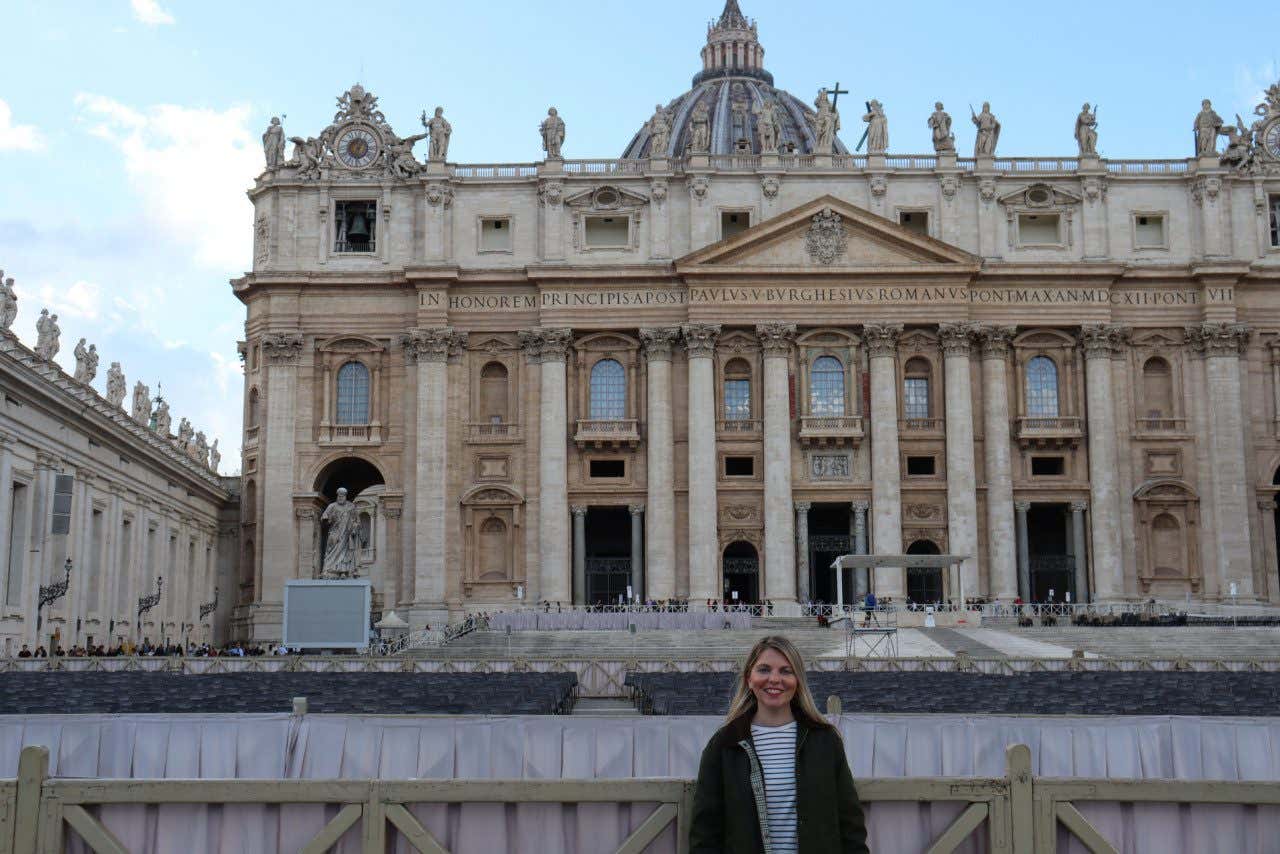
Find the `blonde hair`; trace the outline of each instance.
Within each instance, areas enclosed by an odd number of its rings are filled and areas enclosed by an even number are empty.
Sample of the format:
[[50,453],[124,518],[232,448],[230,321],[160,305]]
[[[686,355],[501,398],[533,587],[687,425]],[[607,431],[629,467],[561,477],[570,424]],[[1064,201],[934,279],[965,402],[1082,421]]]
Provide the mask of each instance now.
[[732,722],[743,716],[753,716],[757,707],[757,700],[749,685],[749,677],[752,669],[759,658],[766,650],[774,650],[786,658],[796,677],[797,687],[790,704],[794,716],[812,727],[819,728],[831,727],[829,723],[819,710],[808,687],[803,660],[800,652],[790,640],[780,635],[770,635],[762,638],[753,646],[742,667],[734,695],[726,717],[726,723]]

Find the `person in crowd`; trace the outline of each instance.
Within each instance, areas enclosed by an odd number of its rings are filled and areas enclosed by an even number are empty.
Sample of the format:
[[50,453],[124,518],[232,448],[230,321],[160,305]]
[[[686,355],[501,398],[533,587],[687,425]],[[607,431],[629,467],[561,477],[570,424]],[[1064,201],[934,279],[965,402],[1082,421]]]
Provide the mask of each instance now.
[[43,645],[38,645],[34,653],[34,658],[48,658],[48,653]]
[[802,657],[794,645],[782,635],[761,638],[747,656],[724,724],[711,738],[702,755],[696,784],[689,839],[689,854],[770,852],[780,854],[868,854],[865,820],[839,732],[820,714],[807,685]]
[[868,591],[864,601],[864,626],[870,625],[872,615],[877,606],[877,601],[873,592]]
[[28,645],[28,644],[23,643],[20,650],[17,656],[19,658],[32,658],[32,653]]

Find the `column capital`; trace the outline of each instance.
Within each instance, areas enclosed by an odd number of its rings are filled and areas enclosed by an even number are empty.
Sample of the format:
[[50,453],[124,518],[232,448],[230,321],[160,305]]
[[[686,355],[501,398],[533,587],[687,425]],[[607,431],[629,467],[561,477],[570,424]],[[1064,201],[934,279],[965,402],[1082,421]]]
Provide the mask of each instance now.
[[681,330],[686,349],[690,358],[699,357],[709,357],[713,355],[716,342],[721,332],[721,324],[685,324]]
[[938,331],[941,347],[945,356],[966,356],[970,355],[974,331],[973,324],[966,322],[941,322]]
[[445,362],[449,357],[460,355],[468,340],[467,333],[457,331],[450,327],[431,327],[429,328],[412,328],[399,337],[400,343],[404,350],[407,362]]
[[864,514],[870,510],[870,501],[858,500],[851,502],[851,509],[856,513]]
[[1129,342],[1130,328],[1122,325],[1089,323],[1081,326],[1080,342],[1085,352],[1086,358],[1109,358],[1114,354],[1122,353]]
[[898,340],[904,328],[902,323],[866,323],[863,327],[863,339],[871,358],[895,356]]
[[1014,506],[1015,510],[1020,513],[1024,513],[1028,512],[1031,506],[1031,502],[1027,501],[1015,501]]
[[1017,333],[1017,326],[1005,326],[976,325],[973,328],[973,333],[982,346],[982,359],[1007,359],[1011,342]]
[[756,334],[760,342],[765,357],[789,355],[792,343],[796,334],[796,325],[791,323],[775,322],[756,325]]
[[1087,511],[1089,506],[1087,501],[1080,500],[1071,502],[1070,509],[1074,512],[1083,512]]
[[680,335],[680,327],[659,327],[657,328],[640,328],[640,337],[643,345],[645,357],[649,361],[671,361],[672,347],[678,342]]
[[629,513],[633,516],[639,516],[644,514],[646,506],[644,503],[635,503],[628,506]]
[[300,357],[304,341],[303,335],[299,332],[278,332],[264,334],[261,338],[260,342],[263,354],[269,365],[296,365]]
[[578,518],[585,517],[588,510],[588,507],[584,505],[570,505],[570,511],[573,516]]
[[1208,356],[1237,356],[1244,353],[1253,330],[1245,323],[1205,322],[1197,325],[1191,325],[1184,328],[1184,340],[1195,352]]
[[794,502],[794,509],[799,513],[806,513],[811,510],[812,504],[811,502]]
[[518,339],[531,363],[565,361],[568,349],[572,341],[572,331],[568,328],[538,327],[533,329],[519,331]]

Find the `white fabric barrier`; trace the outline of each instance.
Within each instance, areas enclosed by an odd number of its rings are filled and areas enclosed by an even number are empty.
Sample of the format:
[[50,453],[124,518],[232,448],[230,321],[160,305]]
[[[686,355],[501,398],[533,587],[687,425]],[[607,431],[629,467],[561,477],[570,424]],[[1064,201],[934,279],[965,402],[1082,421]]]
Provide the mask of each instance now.
[[[411,779],[694,777],[702,748],[721,720],[710,717],[401,717],[264,715],[0,716],[0,776],[15,777],[20,749],[30,743],[49,746],[52,777],[182,778]],[[855,777],[1003,777],[1005,746],[1023,742],[1031,748],[1033,774],[1055,777],[1252,781],[1280,781],[1280,718],[928,716],[924,715],[843,715],[838,722]],[[651,811],[652,805],[413,805],[412,812],[455,854],[506,851],[536,853],[612,851]],[[112,806],[102,810],[103,820],[133,852],[295,852],[337,812],[337,806],[223,806]],[[1212,851],[1280,852],[1280,809],[1229,806],[1077,804],[1082,813],[1123,851],[1195,854]],[[921,851],[962,810],[962,804],[878,804],[869,807],[871,848],[879,854]],[[1059,851],[1086,851],[1061,831]],[[338,850],[357,851],[358,830],[352,830]],[[959,851],[985,852],[985,842],[974,838]],[[674,851],[671,830],[654,851]]]
[[498,613],[488,618],[490,630],[503,631],[509,625],[513,631],[534,630],[606,630],[627,631],[630,624],[636,624],[637,631],[656,630],[703,630],[728,628],[736,630],[748,630],[752,627],[750,614],[745,612],[674,612],[652,611],[617,612],[592,612],[577,610],[562,612],[547,612],[527,611]]

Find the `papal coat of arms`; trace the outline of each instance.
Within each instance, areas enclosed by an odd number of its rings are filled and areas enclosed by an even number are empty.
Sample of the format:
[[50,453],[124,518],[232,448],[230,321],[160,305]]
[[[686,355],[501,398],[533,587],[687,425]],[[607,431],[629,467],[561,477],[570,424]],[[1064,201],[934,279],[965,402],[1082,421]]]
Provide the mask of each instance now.
[[840,215],[829,209],[825,209],[812,217],[806,240],[806,249],[811,259],[824,265],[829,265],[844,256],[847,245],[847,232]]

